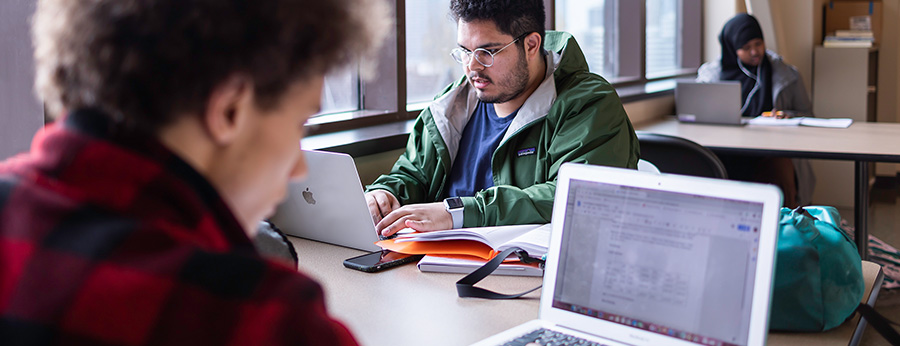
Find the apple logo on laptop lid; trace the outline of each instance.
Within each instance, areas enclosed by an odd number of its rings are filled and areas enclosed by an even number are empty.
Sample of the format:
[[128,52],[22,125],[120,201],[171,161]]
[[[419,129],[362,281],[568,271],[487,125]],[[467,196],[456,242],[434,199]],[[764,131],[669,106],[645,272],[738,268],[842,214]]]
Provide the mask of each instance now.
[[313,194],[314,193],[309,190],[308,186],[305,191],[301,192],[304,199],[308,204],[315,205],[316,201]]

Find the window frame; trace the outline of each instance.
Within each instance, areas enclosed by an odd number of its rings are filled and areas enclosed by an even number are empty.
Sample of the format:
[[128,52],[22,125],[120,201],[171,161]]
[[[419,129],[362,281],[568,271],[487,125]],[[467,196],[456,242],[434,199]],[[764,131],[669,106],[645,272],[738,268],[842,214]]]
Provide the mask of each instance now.
[[[376,75],[369,80],[359,82],[361,110],[317,115],[304,126],[309,136],[339,132],[351,131],[363,128],[414,120],[427,103],[407,105],[406,40],[406,21],[405,14],[406,2],[416,0],[395,0],[389,3],[395,23],[377,56],[377,66],[373,67]],[[616,53],[620,71],[629,71],[628,76],[620,72],[620,77],[608,78],[609,82],[617,89],[624,102],[673,93],[674,84],[670,81],[679,78],[689,78],[696,74],[702,60],[703,49],[702,44],[703,0],[681,0],[679,23],[681,46],[678,59],[681,66],[698,66],[679,69],[673,74],[648,78],[646,74],[646,18],[645,1],[617,0],[615,8],[619,18],[615,30],[624,36],[618,40],[619,46]],[[544,0],[546,11],[546,28],[555,28],[555,0]],[[698,20],[684,20],[689,13],[694,13]],[[635,59],[635,51],[639,52],[639,59]],[[624,14],[630,20],[622,20]]]

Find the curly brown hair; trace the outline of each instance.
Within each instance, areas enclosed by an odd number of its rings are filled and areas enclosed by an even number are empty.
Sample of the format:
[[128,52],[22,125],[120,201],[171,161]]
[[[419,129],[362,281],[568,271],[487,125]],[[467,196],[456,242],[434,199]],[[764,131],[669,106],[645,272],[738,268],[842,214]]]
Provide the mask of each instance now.
[[268,109],[274,106],[291,83],[324,73],[378,48],[389,26],[387,6],[379,0],[40,0],[33,21],[37,91],[53,115],[80,108],[96,108],[108,113],[118,121],[154,131],[169,123],[179,114],[198,114],[203,112],[211,92],[215,87],[237,72],[252,78],[259,108]]

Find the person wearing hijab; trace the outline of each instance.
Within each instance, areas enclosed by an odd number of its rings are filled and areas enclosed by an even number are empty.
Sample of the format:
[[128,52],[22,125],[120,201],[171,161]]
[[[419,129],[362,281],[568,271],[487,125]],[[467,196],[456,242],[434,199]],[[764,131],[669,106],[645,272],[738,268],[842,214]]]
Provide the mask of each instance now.
[[742,115],[749,117],[759,116],[762,112],[774,110],[791,111],[809,116],[812,107],[802,80],[796,68],[784,62],[781,56],[772,51],[766,49],[761,28],[757,20],[749,14],[741,13],[729,20],[718,37],[721,47],[721,60],[705,63],[698,71],[698,81],[704,82],[729,81],[737,81],[741,83],[742,95]]
[[[800,116],[811,116],[811,104],[803,82],[796,68],[784,62],[781,56],[766,48],[762,30],[756,18],[746,13],[741,13],[730,19],[724,26],[719,36],[721,48],[721,59],[703,64],[699,69],[697,80],[701,82],[736,81],[741,83],[741,112],[744,117],[756,117],[767,111],[785,111]],[[752,157],[732,155],[720,155],[731,179],[754,181],[777,184],[781,188],[785,196],[784,204],[791,207],[810,203],[815,181],[811,168],[806,160],[779,158]]]

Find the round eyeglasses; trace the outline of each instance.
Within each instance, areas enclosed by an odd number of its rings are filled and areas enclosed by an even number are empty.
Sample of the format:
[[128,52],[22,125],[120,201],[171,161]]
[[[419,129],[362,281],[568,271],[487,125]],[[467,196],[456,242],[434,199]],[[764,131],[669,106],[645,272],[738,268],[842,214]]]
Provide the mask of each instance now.
[[478,48],[472,51],[459,47],[453,49],[450,54],[455,61],[463,65],[468,65],[474,55],[476,61],[485,67],[491,67],[494,62],[494,56],[498,54],[525,36],[530,33],[526,33],[516,37],[513,41],[498,49],[489,50],[484,48]]

